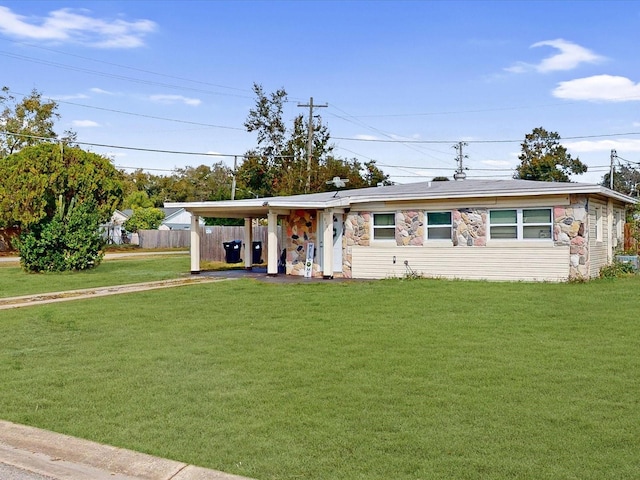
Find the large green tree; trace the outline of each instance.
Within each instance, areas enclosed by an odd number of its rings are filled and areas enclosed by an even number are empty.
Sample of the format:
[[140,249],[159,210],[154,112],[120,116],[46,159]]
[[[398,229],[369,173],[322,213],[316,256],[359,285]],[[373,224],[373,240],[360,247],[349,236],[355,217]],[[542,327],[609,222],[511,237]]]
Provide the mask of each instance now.
[[7,225],[18,225],[27,229],[43,220],[53,218],[57,208],[56,203],[61,195],[65,205],[70,205],[73,198],[79,204],[93,200],[100,221],[104,222],[110,217],[122,196],[121,175],[108,158],[60,143],[42,143],[34,146],[25,147],[18,152],[0,160],[0,221]]
[[[57,105],[55,101],[43,99],[42,94],[35,89],[28,95],[19,100],[11,93],[8,87],[3,87],[0,94],[0,159],[17,152],[24,147],[35,145],[58,137],[53,128],[56,120],[60,117],[57,111]],[[72,132],[65,132],[62,140],[69,143],[74,141],[76,134]]]
[[[615,169],[613,176],[613,190],[629,195],[638,195],[638,189],[640,189],[640,170],[626,165],[622,165]],[[606,173],[603,178],[601,184],[607,188],[611,188],[610,173]]]
[[587,166],[577,158],[573,158],[560,143],[561,137],[557,132],[549,132],[541,127],[533,129],[532,133],[526,135],[522,147],[522,152],[519,156],[520,162],[513,177],[519,179],[556,182],[570,182],[570,174],[581,174],[587,172]]
[[216,200],[230,200],[233,171],[222,162],[218,162],[211,165],[188,166],[176,169],[172,175],[153,175],[140,170],[136,170],[130,173],[122,173],[124,181],[125,196],[122,208],[147,207],[162,207],[165,201],[182,202]]
[[[348,188],[359,188],[389,182],[388,177],[377,166],[373,160],[362,164],[358,161],[338,158],[334,156],[328,127],[322,121],[321,116],[313,116],[311,126],[308,118],[302,114],[295,116],[291,129],[287,129],[283,118],[284,106],[288,100],[286,91],[282,88],[271,94],[266,94],[260,85],[254,83],[254,92],[256,96],[256,106],[250,110],[245,126],[249,132],[255,132],[257,136],[257,146],[246,153],[244,161],[237,172],[240,196],[268,196],[289,195],[330,190],[336,188],[326,182],[337,176],[349,180]],[[308,142],[310,129],[313,133],[311,145],[311,161],[309,166]]]

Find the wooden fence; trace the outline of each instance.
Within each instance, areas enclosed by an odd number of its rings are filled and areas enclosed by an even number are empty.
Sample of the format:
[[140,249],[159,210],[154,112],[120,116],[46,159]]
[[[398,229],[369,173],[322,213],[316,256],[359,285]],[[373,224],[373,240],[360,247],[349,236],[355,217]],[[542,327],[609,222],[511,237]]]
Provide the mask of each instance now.
[[190,243],[190,230],[138,230],[139,247],[144,248],[172,248],[189,247]]
[[[204,226],[201,232],[201,249],[200,247],[201,260],[206,261],[225,261],[225,252],[223,243],[238,240],[244,242],[244,227],[240,226],[235,227],[231,226]],[[268,226],[254,226],[252,232],[253,242],[261,242],[262,254],[262,260],[266,263],[268,243],[267,241],[268,233]],[[281,228],[278,226],[278,244],[283,246]],[[247,246],[245,245],[241,251],[241,258],[244,260],[246,254]]]
[[636,251],[634,252],[640,253],[640,246],[638,241],[634,237],[634,233],[632,229],[633,225],[629,223],[625,223],[624,228],[624,252],[631,252]]
[[[225,261],[224,243],[238,240],[244,243],[244,226],[206,226],[201,228],[201,244],[200,253],[202,261]],[[190,246],[190,230],[139,230],[139,244],[141,248],[182,248]],[[255,226],[253,230],[253,242],[261,242],[262,252],[262,258],[266,263],[267,249],[268,226]],[[283,246],[281,227],[278,227],[278,244]],[[245,258],[246,245],[241,251],[241,259]]]

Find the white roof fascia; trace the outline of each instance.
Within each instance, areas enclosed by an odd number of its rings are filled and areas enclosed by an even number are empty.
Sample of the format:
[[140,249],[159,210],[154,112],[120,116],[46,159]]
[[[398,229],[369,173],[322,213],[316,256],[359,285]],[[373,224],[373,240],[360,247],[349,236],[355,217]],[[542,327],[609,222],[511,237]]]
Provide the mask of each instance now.
[[320,209],[348,207],[353,204],[372,203],[400,201],[418,201],[473,198],[508,197],[516,197],[579,194],[596,194],[615,199],[624,203],[636,204],[639,200],[596,184],[566,183],[562,182],[550,183],[544,188],[529,189],[516,188],[491,190],[484,189],[468,190],[461,192],[446,191],[437,193],[426,191],[418,193],[385,193],[382,186],[375,194],[359,195],[359,190],[342,191],[335,196],[330,196],[325,200],[316,199],[307,201],[303,199],[305,195],[222,201],[175,203],[166,203],[165,207],[170,208],[181,207],[196,213],[208,210],[238,212],[247,209],[252,209],[262,212],[267,213],[269,209]]
[[[447,199],[481,198],[496,197],[517,197],[555,195],[580,194],[600,194],[604,196],[614,198],[625,203],[638,203],[638,199],[628,196],[599,185],[583,184],[565,184],[554,188],[534,190],[529,191],[525,190],[505,190],[490,192],[492,191],[470,191],[454,193],[450,192],[445,192],[428,195],[411,194],[379,195],[370,195],[360,197],[356,195],[350,198],[350,204],[367,203],[373,202],[408,201],[440,200]],[[567,188],[567,185],[575,185],[575,188]]]

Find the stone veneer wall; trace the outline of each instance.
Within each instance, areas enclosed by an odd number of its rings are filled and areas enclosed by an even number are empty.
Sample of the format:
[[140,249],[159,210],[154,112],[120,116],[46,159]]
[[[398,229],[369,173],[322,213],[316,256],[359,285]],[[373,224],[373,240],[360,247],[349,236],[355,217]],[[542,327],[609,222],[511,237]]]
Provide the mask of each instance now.
[[354,245],[361,246],[370,246],[371,218],[370,212],[356,212],[348,214],[344,222],[343,243],[344,252],[343,259],[343,277],[348,278],[352,278],[352,248]]
[[424,242],[424,212],[420,211],[401,211],[396,213],[395,217],[396,229],[395,238],[398,246],[422,246]]
[[587,213],[588,198],[583,195],[570,195],[570,205],[566,207],[554,207],[554,244],[560,246],[570,246],[570,268],[569,279],[585,279],[589,277],[589,257]]
[[472,209],[468,208],[463,209],[453,210],[453,246],[486,246],[487,236],[487,218],[488,210],[485,208]]
[[[558,246],[570,246],[570,279],[589,278],[589,259],[587,213],[587,197],[583,195],[571,195],[569,206],[558,206],[553,209],[554,221],[553,232],[554,244]],[[486,246],[487,234],[488,208],[466,208],[453,211],[453,246]],[[351,278],[352,255],[351,246],[370,246],[371,216],[370,212],[360,212],[348,215],[345,221],[344,236],[345,255],[343,261],[343,276]],[[424,211],[402,211],[396,213],[396,242],[398,246],[409,245],[424,246]],[[304,264],[304,258],[300,261]]]
[[313,242],[316,246],[314,255],[313,274],[316,275],[319,271],[319,266],[316,262],[318,245],[316,237],[317,223],[317,215],[315,210],[295,210],[286,218],[286,249],[287,253],[286,262],[286,274],[305,276],[304,275],[307,247],[309,242]]

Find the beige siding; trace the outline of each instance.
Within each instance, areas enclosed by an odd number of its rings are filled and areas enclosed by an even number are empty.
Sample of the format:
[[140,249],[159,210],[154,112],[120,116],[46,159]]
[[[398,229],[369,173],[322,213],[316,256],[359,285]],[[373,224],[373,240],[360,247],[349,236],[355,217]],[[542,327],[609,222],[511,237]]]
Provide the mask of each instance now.
[[[589,200],[588,213],[588,219],[589,223],[588,227],[589,257],[589,273],[591,277],[597,277],[602,267],[608,264],[608,239],[611,238],[608,230],[607,213],[607,203],[592,196]],[[597,222],[597,212],[599,208],[601,215],[601,221]],[[597,235],[597,228],[598,224],[602,229],[601,235]],[[601,241],[597,240],[601,237]]]
[[[418,247],[365,247],[353,246],[352,250],[353,258],[353,278],[373,278],[403,277],[412,270],[418,274],[427,277],[521,281],[566,281],[569,276],[569,247],[529,246],[525,248],[501,247],[463,248],[458,247],[440,248]],[[403,262],[408,261],[408,268]]]
[[356,204],[352,207],[351,212],[391,212],[405,210],[451,210],[461,208],[521,208],[550,207],[570,204],[570,199],[569,195],[546,195],[542,196],[511,197],[467,198],[462,200],[456,199],[455,200],[449,199],[414,201],[377,202]]

